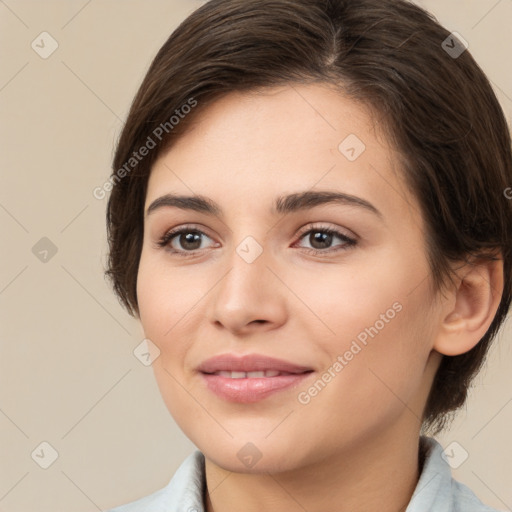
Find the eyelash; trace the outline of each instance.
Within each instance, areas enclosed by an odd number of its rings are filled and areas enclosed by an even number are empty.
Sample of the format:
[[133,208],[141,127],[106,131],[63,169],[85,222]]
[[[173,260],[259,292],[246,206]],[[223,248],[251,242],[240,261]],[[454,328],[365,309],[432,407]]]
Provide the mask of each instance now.
[[[303,248],[307,253],[315,255],[322,255],[329,254],[333,252],[337,253],[349,249],[357,244],[356,240],[347,236],[339,231],[331,228],[320,226],[311,226],[307,231],[303,232],[298,236],[301,241],[305,236],[315,232],[335,236],[341,239],[345,243],[340,247],[336,248],[322,249]],[[161,248],[167,247],[171,253],[181,257],[190,257],[197,256],[197,252],[202,250],[185,251],[179,250],[170,247],[170,242],[179,235],[192,233],[208,236],[202,231],[190,226],[185,226],[165,233],[157,242],[157,246]]]

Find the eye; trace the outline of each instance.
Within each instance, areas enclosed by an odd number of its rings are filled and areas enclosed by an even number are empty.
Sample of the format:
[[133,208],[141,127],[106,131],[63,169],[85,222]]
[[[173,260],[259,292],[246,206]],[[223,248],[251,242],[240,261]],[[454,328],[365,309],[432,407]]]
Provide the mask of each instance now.
[[[196,251],[203,249],[205,247],[201,247],[202,241],[202,237],[210,238],[203,232],[195,228],[185,226],[165,233],[157,243],[158,247],[166,247],[173,253],[182,256],[191,256]],[[175,246],[177,245],[181,246],[181,248]]]
[[[323,226],[313,226],[307,231],[302,233],[300,240],[305,238],[310,243],[312,247],[305,247],[307,252],[318,255],[323,254],[342,251],[347,249],[357,244],[357,240],[346,235],[338,230]],[[343,242],[333,249],[331,246],[335,238],[337,238]]]

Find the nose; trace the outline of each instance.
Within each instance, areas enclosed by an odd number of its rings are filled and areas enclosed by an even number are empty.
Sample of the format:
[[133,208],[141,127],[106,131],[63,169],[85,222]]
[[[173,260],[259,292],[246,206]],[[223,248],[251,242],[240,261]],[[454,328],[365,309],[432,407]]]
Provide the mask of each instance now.
[[265,250],[252,261],[238,246],[239,252],[234,250],[229,262],[229,268],[212,291],[211,296],[210,311],[211,321],[218,327],[223,327],[234,334],[241,335],[257,331],[275,329],[285,322],[287,313],[285,299],[285,287],[276,274],[269,250]]

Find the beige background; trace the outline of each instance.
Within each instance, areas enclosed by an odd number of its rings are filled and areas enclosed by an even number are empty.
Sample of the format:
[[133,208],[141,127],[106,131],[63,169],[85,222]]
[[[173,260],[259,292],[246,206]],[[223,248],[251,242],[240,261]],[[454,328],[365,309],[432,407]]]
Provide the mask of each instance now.
[[[102,277],[106,251],[104,219],[105,200],[96,200],[91,192],[108,178],[113,146],[133,96],[154,54],[181,20],[202,3],[194,0],[106,0],[56,1],[0,0],[0,125],[2,186],[0,190],[0,220],[2,231],[0,279],[1,336],[0,379],[0,512],[95,511],[130,501],[164,486],[193,446],[178,429],[161,401],[150,367],[144,367],[132,353],[143,337],[140,326],[123,311]],[[457,458],[465,449],[470,457],[453,473],[489,504],[503,510],[512,510],[512,450],[509,433],[512,422],[511,344],[512,332],[510,320],[490,356],[488,369],[478,379],[467,408],[441,440],[445,447],[454,441]],[[473,54],[492,81],[510,122],[512,115],[512,0],[425,0],[419,3],[433,12],[447,28],[463,34]],[[44,60],[30,46],[42,31],[48,32],[60,45],[53,54]],[[43,236],[51,240],[58,252],[43,263],[31,250]],[[50,450],[39,444],[45,441],[55,448],[59,458],[46,470],[37,465],[49,461]]]

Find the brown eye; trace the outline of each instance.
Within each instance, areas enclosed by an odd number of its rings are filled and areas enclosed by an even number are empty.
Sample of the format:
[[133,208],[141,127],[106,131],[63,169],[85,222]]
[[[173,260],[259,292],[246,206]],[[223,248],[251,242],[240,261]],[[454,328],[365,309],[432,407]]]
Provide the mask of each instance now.
[[158,246],[168,248],[173,253],[174,253],[186,256],[191,253],[205,248],[200,246],[204,238],[202,237],[211,238],[199,230],[185,227],[166,233],[158,242]]
[[[309,252],[316,254],[335,252],[347,249],[352,246],[356,245],[357,241],[334,229],[325,227],[314,227],[301,235],[300,240],[305,239],[310,243],[311,247],[303,247]],[[339,246],[332,248],[333,241],[338,238],[342,243],[337,245]]]
[[183,248],[187,250],[196,250],[200,248],[201,242],[201,234],[197,232],[183,232],[177,234],[173,236],[178,242],[181,246]]

